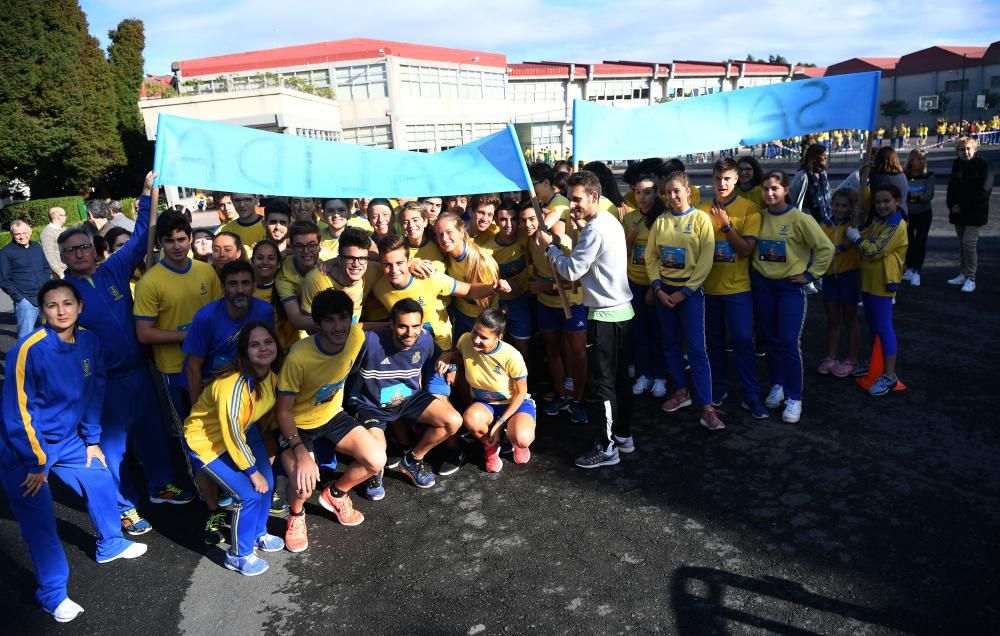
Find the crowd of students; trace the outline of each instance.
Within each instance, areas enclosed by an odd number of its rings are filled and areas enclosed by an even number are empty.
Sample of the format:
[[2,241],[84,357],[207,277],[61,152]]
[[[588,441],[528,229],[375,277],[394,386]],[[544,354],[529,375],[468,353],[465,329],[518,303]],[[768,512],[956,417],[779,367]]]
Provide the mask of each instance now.
[[[51,471],[85,497],[98,534],[98,562],[141,556],[146,546],[124,539],[151,531],[127,465],[129,448],[140,458],[151,503],[186,504],[198,497],[206,505],[205,543],[229,542],[224,566],[246,575],[262,574],[268,565],[256,552],[308,549],[304,503],[313,495],[344,526],[358,526],[366,518],[351,499],[352,490],[372,502],[386,497],[384,471],[397,468],[417,488],[429,488],[464,465],[470,441],[481,446],[485,472],[500,472],[505,443],[515,464],[529,463],[538,412],[592,425],[595,445],[574,462],[581,468],[609,467],[636,449],[630,418],[632,397],[651,391],[667,414],[697,405],[700,424],[712,432],[726,427],[717,408],[728,399],[730,352],[741,389],[739,405],[753,418],[766,419],[777,408],[784,423],[799,422],[804,404],[801,335],[806,313],[806,286],[820,281],[829,327],[821,373],[845,377],[866,372],[855,313],[861,301],[872,338],[878,337],[885,357],[884,372],[868,391],[873,397],[893,391],[898,347],[891,311],[907,263],[918,276],[923,254],[910,256],[906,201],[930,201],[925,191],[873,180],[868,194],[842,187],[829,194],[828,213],[805,212],[793,202],[790,176],[779,170],[763,173],[753,157],[723,158],[714,163],[711,195],[702,198],[677,160],[647,159],[628,168],[623,197],[608,166],[594,162],[575,174],[540,162],[528,168],[537,200],[525,192],[411,199],[268,198],[246,193],[217,193],[221,226],[213,232],[193,229],[184,213],[164,211],[149,228],[152,173],[147,177],[134,233],[110,242],[110,255],[100,264],[88,231],[70,227],[57,238],[66,277],[45,283],[37,298],[46,323],[20,340],[8,354],[8,379],[3,388],[3,482],[35,565],[40,605],[62,622],[83,612],[67,595],[68,567],[58,539],[47,477]],[[171,435],[178,438],[198,494],[182,486],[169,452]],[[284,537],[267,533],[268,515],[288,508]],[[149,231],[159,249],[156,264],[143,272]],[[349,459],[333,480],[322,487],[321,472]],[[757,355],[766,356],[766,383],[759,381]],[[279,473],[288,479],[283,494],[274,487]],[[847,355],[839,357],[841,333],[846,331]],[[530,391],[548,390],[537,404]],[[912,178],[928,177],[911,164]]]

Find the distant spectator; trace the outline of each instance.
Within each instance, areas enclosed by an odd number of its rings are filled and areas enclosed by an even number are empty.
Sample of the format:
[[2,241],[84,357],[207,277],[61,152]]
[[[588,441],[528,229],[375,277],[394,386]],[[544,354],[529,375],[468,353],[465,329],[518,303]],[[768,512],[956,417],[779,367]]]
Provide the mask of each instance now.
[[66,218],[66,213],[64,209],[60,207],[52,207],[49,211],[50,222],[40,233],[40,243],[51,270],[57,278],[61,278],[66,267],[60,258],[59,249],[57,241],[59,235],[64,229]]
[[[876,152],[869,177],[869,191],[873,193],[883,184],[892,184],[902,193],[908,192],[908,181],[896,150],[890,146],[882,147]],[[900,206],[906,218],[909,214],[908,197],[903,197]],[[874,213],[874,201],[869,205],[869,211]]]
[[111,215],[109,223],[101,230],[101,235],[106,237],[108,231],[113,227],[118,227],[126,230],[131,233],[134,232],[135,222],[124,214],[121,202],[117,200],[113,200],[107,205]]
[[[810,215],[819,222],[827,221],[832,217],[831,192],[827,174],[828,158],[825,146],[819,143],[813,143],[808,146],[803,154],[800,169],[792,179],[789,193],[793,204],[802,211]],[[904,183],[901,191],[905,191],[905,176]]]
[[192,249],[194,259],[204,262],[212,263],[212,252],[214,235],[212,231],[206,228],[198,228],[193,230]]
[[961,270],[958,276],[947,281],[950,285],[962,285],[961,291],[969,293],[976,290],[977,254],[977,242],[981,228],[988,222],[989,204],[994,178],[990,162],[975,155],[979,143],[973,138],[963,137],[956,142],[957,157],[952,166],[950,179],[948,184],[946,201],[949,212],[949,221],[955,225],[960,244],[960,256]]
[[0,288],[9,295],[14,306],[18,330],[18,338],[24,337],[34,329],[38,321],[39,311],[37,298],[42,285],[51,278],[51,270],[40,244],[31,240],[31,228],[24,220],[16,220],[11,225],[12,242],[0,250]]
[[110,220],[111,216],[111,212],[106,202],[101,199],[91,199],[86,202],[87,220],[85,224],[87,230],[90,235],[94,236],[99,234],[103,236],[104,231]]

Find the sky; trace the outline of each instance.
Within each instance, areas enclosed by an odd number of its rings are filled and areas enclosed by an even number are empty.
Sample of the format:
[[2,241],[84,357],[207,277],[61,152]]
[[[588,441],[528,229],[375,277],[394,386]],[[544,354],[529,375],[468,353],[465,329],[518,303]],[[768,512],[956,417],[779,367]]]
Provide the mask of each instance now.
[[756,0],[752,2],[730,2],[725,12],[710,3],[664,0],[486,0],[482,1],[426,0],[404,2],[323,0],[239,0],[162,0],[145,4],[129,0],[80,0],[91,30],[106,49],[108,32],[126,17],[143,19],[146,35],[145,72],[168,75],[172,61],[307,43],[359,37],[504,53],[509,63],[546,60],[587,63],[615,60],[651,61],[744,59],[748,53],[764,58],[777,53],[794,62],[809,62],[824,66],[853,57],[895,57],[933,45],[987,45],[1000,37],[1000,0],[860,0],[820,1]]

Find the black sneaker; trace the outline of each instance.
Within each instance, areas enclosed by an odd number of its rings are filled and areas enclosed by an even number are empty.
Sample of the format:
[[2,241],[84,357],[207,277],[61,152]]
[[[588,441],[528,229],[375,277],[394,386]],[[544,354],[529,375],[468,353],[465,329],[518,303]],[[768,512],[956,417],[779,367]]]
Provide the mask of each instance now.
[[287,518],[289,511],[289,505],[284,501],[282,496],[276,487],[272,495],[271,504],[269,514],[271,516],[282,518]]
[[221,509],[210,512],[207,518],[203,533],[203,540],[206,545],[215,545],[222,543],[226,540],[224,530],[229,524],[227,519],[228,515],[226,511]]
[[589,469],[604,466],[616,465],[620,463],[620,459],[618,449],[613,447],[610,453],[596,445],[591,451],[581,456],[574,461],[577,467]]
[[439,457],[438,467],[436,471],[438,475],[445,476],[453,474],[457,472],[465,462],[465,452],[460,448],[441,448],[438,453]]
[[568,410],[572,400],[566,396],[557,396],[543,404],[542,410],[545,415],[552,416],[558,415],[558,413],[564,410]]
[[389,442],[386,449],[387,459],[384,469],[396,469],[400,464],[404,452],[398,444]]

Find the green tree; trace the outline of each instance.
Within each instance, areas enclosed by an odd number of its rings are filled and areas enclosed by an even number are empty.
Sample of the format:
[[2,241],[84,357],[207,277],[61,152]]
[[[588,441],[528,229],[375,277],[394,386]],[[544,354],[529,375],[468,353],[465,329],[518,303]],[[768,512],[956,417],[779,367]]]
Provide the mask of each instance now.
[[992,110],[1000,106],[1000,93],[988,89],[984,92],[985,100],[985,108],[988,110]]
[[891,127],[895,127],[897,118],[910,114],[910,109],[904,100],[895,99],[880,103],[880,112],[881,116],[889,118],[891,122]]
[[788,64],[787,59],[783,56],[779,54],[771,54],[768,59],[769,63],[776,64]]
[[5,0],[0,6],[0,92],[0,178],[18,178],[29,184],[34,197],[86,192],[101,179],[109,167],[124,163],[124,155],[117,131],[113,97],[108,91],[108,64],[96,40],[89,35],[85,16],[76,0],[53,0],[42,3],[31,0]]
[[109,171],[106,180],[110,195],[118,198],[139,188],[145,175],[152,163],[152,145],[146,138],[144,122],[138,104],[143,77],[144,26],[140,20],[126,19],[119,23],[115,29],[109,32],[110,45],[108,51],[116,108],[117,128],[125,151],[126,165]]

